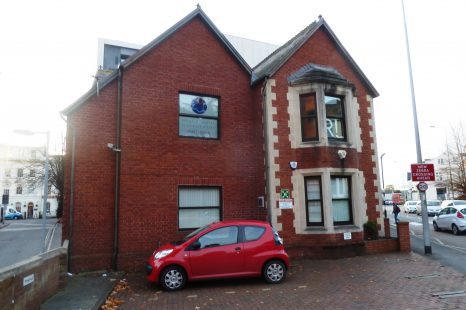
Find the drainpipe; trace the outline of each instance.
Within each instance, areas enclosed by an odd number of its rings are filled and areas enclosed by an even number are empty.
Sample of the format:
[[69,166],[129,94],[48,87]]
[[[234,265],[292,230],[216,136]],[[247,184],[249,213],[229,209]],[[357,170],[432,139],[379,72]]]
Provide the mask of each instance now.
[[118,83],[116,111],[116,131],[115,158],[115,181],[114,204],[114,239],[112,261],[112,267],[114,271],[118,270],[117,265],[119,250],[118,246],[119,242],[118,226],[119,222],[119,213],[120,179],[121,151],[121,120],[122,98],[122,87],[123,71],[123,67],[121,64],[118,68]]
[[60,114],[61,118],[66,122],[68,128],[71,129],[72,134],[71,157],[71,161],[70,184],[70,193],[69,212],[69,216],[68,239],[68,245],[67,266],[68,272],[71,272],[71,264],[73,232],[73,227],[74,221],[73,217],[74,209],[74,189],[75,185],[74,180],[75,180],[74,176],[75,172],[75,150],[76,136],[76,132],[74,127],[68,123],[67,119],[64,118],[63,114]]
[[268,81],[268,77],[265,77],[261,92],[263,100],[263,112],[264,118],[263,116],[264,132],[264,144],[265,166],[266,189],[266,193],[267,216],[267,220],[272,226],[272,198],[271,193],[273,192],[270,187],[269,180],[270,182],[270,170],[269,172],[270,164],[269,153],[268,124],[268,120],[267,97],[267,89],[266,89]]

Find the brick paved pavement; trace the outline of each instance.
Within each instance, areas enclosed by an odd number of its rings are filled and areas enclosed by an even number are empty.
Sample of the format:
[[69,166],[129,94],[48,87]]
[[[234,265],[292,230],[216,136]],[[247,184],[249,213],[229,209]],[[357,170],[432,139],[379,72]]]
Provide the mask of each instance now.
[[279,285],[267,285],[260,279],[244,279],[198,282],[189,283],[183,290],[176,292],[165,292],[156,287],[145,282],[145,275],[141,273],[127,274],[125,278],[128,287],[111,296],[123,302],[117,309],[184,309],[195,310],[218,309],[330,309],[334,310],[349,309],[466,309],[466,296],[458,297],[441,298],[432,294],[443,292],[466,290],[466,279],[464,275],[425,257],[413,253],[407,254],[394,253],[334,260],[295,260],[285,282]]

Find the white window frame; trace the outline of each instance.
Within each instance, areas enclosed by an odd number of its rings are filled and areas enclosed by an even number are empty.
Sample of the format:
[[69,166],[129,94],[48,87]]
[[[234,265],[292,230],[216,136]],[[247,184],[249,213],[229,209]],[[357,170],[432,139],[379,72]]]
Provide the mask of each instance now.
[[[315,168],[311,169],[300,169],[293,171],[292,179],[294,191],[293,193],[294,201],[294,210],[295,216],[294,225],[296,234],[328,234],[340,232],[358,232],[362,230],[363,223],[367,222],[367,214],[366,216],[367,205],[365,201],[365,196],[360,194],[364,192],[364,180],[362,172],[354,168],[348,168],[343,172],[337,168]],[[350,177],[351,187],[351,200],[352,224],[334,225],[333,219],[331,177],[345,176]],[[321,177],[323,213],[323,226],[309,226],[307,223],[305,181],[306,177]]]
[[[289,87],[287,97],[289,105],[290,122],[289,120],[291,148],[319,147],[324,146],[336,146],[348,148],[354,148],[358,151],[361,151],[362,143],[360,136],[360,130],[358,113],[359,105],[357,102],[357,98],[353,96],[353,91],[351,87],[321,83],[311,83],[307,84],[299,85]],[[331,95],[343,98],[344,119],[346,134],[346,139],[342,140],[329,138],[326,126],[326,112],[324,99],[326,95]],[[317,106],[318,140],[314,141],[303,141],[301,123],[301,114],[300,95],[305,95],[308,94],[315,94]]]
[[[335,226],[348,225],[352,225],[354,221],[353,219],[352,210],[353,209],[352,204],[352,194],[351,190],[352,186],[352,180],[351,176],[344,175],[338,174],[339,175],[331,174],[330,177],[330,183],[332,184],[333,179],[344,179],[348,180],[348,196],[350,196],[346,198],[336,197],[332,187],[331,185],[332,207],[333,211],[332,213],[333,215],[333,221]],[[335,203],[339,201],[347,201],[348,203],[347,209],[345,208],[349,213],[349,219],[346,221],[339,221],[342,222],[344,223],[338,223],[338,225],[336,220],[335,222]]]

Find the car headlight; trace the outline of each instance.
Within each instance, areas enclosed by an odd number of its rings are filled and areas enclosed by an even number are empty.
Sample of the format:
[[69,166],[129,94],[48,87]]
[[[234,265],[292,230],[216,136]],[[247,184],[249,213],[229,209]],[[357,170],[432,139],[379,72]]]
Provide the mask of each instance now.
[[174,250],[172,249],[166,249],[168,250],[163,250],[156,253],[154,257],[156,259],[160,259],[167,256],[168,255]]

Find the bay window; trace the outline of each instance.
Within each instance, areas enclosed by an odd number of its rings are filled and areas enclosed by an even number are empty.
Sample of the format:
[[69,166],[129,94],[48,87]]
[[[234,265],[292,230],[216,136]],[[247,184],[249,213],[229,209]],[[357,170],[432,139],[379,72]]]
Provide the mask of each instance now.
[[332,176],[331,179],[332,208],[333,212],[333,220],[335,225],[352,224],[351,192],[350,184],[351,186],[350,178],[345,176]]
[[343,102],[343,98],[326,94],[324,97],[325,104],[326,118],[326,126],[327,134],[329,139],[346,140],[345,127],[345,122]]
[[307,141],[318,140],[319,136],[318,135],[318,120],[316,99],[316,95],[314,94],[301,95],[300,101],[302,137],[303,141]]
[[307,177],[305,180],[306,192],[305,190],[306,196],[306,204],[307,224],[310,226],[323,226],[324,222],[323,221],[323,217],[322,192],[321,181],[320,177]]
[[[317,174],[303,175],[303,181],[304,190],[302,206],[303,206],[301,216],[306,218],[303,224],[312,230],[319,229],[328,229],[331,227],[337,228],[338,226],[353,225],[354,223],[352,188],[352,175],[340,175],[335,171],[322,171]],[[359,201],[358,196],[355,201]]]

